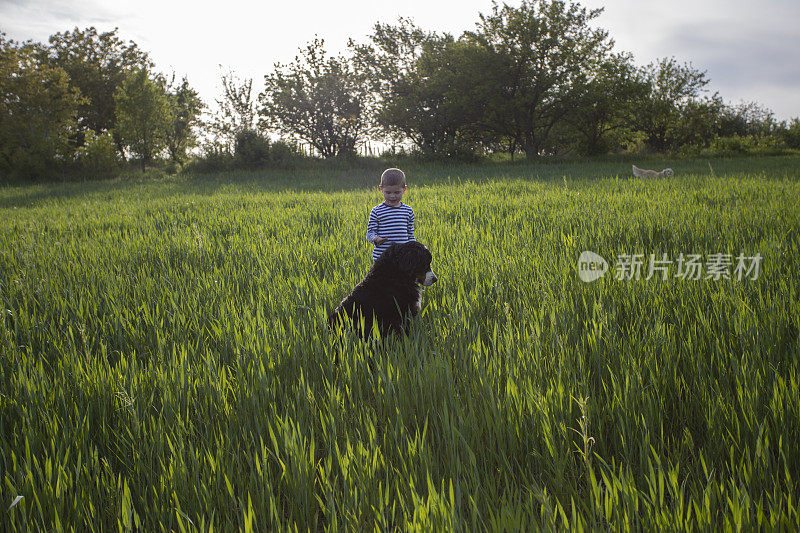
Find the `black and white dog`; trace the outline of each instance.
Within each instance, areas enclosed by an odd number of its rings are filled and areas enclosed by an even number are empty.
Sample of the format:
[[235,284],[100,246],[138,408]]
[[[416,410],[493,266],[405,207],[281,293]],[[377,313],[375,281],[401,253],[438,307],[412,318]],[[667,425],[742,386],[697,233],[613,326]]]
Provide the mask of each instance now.
[[[417,315],[421,308],[422,292],[421,286],[429,286],[438,280],[431,268],[432,256],[425,246],[415,241],[411,241],[403,244],[393,244],[377,259],[366,276],[337,307],[328,319],[329,326],[333,326],[340,321],[348,320],[365,338],[370,335],[374,320],[382,336],[392,332],[406,332],[411,318]],[[363,317],[363,332],[360,326]]]

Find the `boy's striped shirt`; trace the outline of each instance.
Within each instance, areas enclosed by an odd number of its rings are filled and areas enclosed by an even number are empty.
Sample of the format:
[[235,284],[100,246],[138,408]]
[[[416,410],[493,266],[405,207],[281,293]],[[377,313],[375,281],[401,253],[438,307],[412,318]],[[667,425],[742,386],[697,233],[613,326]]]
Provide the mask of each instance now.
[[411,207],[403,203],[396,207],[389,206],[384,202],[374,207],[370,214],[367,232],[367,239],[371,242],[378,236],[387,238],[387,241],[379,245],[375,245],[372,256],[374,261],[393,243],[403,243],[414,240],[414,213]]

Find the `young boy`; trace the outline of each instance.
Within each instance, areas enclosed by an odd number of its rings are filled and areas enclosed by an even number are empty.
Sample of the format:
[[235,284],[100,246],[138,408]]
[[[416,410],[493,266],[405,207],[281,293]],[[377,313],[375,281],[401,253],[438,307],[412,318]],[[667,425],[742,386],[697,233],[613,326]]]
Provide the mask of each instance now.
[[377,260],[384,251],[393,243],[403,243],[415,240],[414,233],[414,213],[412,208],[401,201],[403,195],[406,189],[406,181],[404,173],[398,168],[389,168],[382,174],[379,188],[384,198],[384,202],[374,207],[370,214],[367,231],[367,239],[374,244],[372,259]]

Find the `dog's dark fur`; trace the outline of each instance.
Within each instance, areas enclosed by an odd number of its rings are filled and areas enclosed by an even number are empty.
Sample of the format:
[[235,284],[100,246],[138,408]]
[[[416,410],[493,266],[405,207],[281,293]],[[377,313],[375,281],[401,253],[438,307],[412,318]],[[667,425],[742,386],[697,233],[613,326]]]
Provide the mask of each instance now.
[[[339,321],[349,320],[359,333],[365,337],[370,335],[374,319],[382,336],[390,333],[407,331],[411,317],[416,316],[420,309],[421,293],[421,285],[430,285],[437,280],[431,269],[432,255],[425,246],[415,241],[402,244],[393,244],[377,259],[366,276],[338,306],[329,317],[328,322],[332,328]],[[363,317],[363,332],[360,326]]]

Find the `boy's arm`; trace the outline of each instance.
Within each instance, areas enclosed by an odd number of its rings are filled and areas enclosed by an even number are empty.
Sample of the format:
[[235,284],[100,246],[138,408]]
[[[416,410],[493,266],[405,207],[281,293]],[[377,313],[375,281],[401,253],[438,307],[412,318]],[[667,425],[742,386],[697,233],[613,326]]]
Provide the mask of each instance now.
[[374,209],[370,212],[366,237],[369,242],[373,242],[378,236],[378,219]]
[[409,214],[408,221],[408,230],[409,240],[413,241],[415,240],[414,231],[414,227],[415,219],[413,209],[411,209]]

